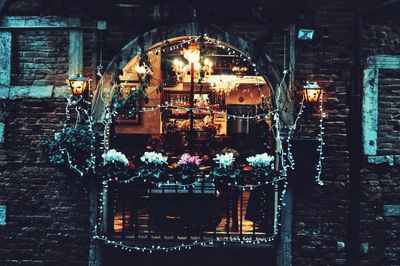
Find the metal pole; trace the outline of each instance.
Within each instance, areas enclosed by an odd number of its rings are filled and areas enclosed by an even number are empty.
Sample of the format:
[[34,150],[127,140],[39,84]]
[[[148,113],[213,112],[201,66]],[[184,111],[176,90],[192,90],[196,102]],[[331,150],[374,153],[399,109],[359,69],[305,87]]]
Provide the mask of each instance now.
[[194,105],[194,64],[192,61],[191,65],[190,76],[191,76],[190,99],[189,98],[190,104],[190,108],[191,108],[189,112],[190,112],[190,130],[189,145],[191,152],[193,148],[193,133],[194,135],[193,128],[194,124],[193,117],[193,109],[192,109]]

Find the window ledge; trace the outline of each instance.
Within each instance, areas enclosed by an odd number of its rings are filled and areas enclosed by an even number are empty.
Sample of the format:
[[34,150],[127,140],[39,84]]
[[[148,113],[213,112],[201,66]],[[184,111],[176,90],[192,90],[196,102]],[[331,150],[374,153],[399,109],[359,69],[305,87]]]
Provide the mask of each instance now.
[[389,166],[400,165],[400,155],[381,155],[377,156],[367,156],[368,162],[370,164],[388,164]]

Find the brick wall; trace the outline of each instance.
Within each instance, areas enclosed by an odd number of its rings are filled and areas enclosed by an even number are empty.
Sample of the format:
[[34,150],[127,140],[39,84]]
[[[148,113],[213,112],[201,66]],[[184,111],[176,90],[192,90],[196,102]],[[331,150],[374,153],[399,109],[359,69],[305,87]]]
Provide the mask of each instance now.
[[[400,205],[400,168],[399,164],[391,166],[386,163],[376,164],[363,163],[362,176],[361,231],[361,242],[368,243],[369,251],[362,256],[362,265],[398,265],[400,254],[398,242],[400,235],[400,217],[385,216],[384,205]],[[400,107],[398,103],[400,82],[399,78],[400,70],[379,70],[378,103],[378,155],[400,155],[399,128],[399,119]],[[390,55],[400,55],[400,33],[399,29],[400,23],[395,6],[372,14],[365,19],[362,30],[362,46],[363,60],[370,56],[383,54]]]
[[[6,142],[0,146],[0,166],[3,170],[0,182],[0,202],[8,206],[8,225],[0,230],[0,263],[12,264],[11,259],[29,265],[86,265],[88,240],[89,235],[87,197],[81,186],[66,174],[46,164],[39,144],[40,140],[49,138],[62,120],[64,100],[21,100],[13,102],[6,101],[0,113],[0,121],[6,122]],[[310,74],[317,74],[325,80],[324,97],[324,108],[327,114],[325,121],[325,147],[322,179],[326,185],[321,187],[314,184],[298,185],[295,190],[293,246],[293,265],[345,265],[345,250],[336,248],[338,241],[346,241],[349,168],[349,156],[347,139],[348,95],[351,85],[354,56],[354,15],[360,8],[348,1],[338,0],[334,1],[311,1],[312,15],[300,23],[315,25],[319,34],[317,41],[310,43],[296,42],[296,68],[297,92],[295,102],[299,103],[301,91],[300,87]],[[397,242],[400,230],[399,217],[384,217],[383,204],[400,204],[399,191],[400,183],[398,166],[364,164],[362,174],[361,240],[369,243],[370,251],[363,255],[363,264],[368,265],[396,265],[396,259],[400,254]],[[63,85],[68,71],[68,30],[26,30],[14,32],[12,85]],[[104,37],[104,68],[123,46],[140,34],[159,26],[166,26],[193,20],[193,9],[170,6],[160,6],[157,14],[155,7],[137,7],[121,15],[125,22],[116,16],[107,16],[108,28]],[[209,22],[214,22],[234,34],[239,34],[256,43],[261,40],[263,49],[276,63],[279,72],[283,69],[283,27],[259,23],[271,12],[264,8],[246,9],[241,16],[240,8],[235,8],[226,14],[226,20],[218,20],[214,11],[208,11]],[[398,72],[385,72],[381,73],[380,99],[380,154],[398,152],[398,118],[398,86],[393,86],[392,82],[398,83]],[[374,19],[370,18],[364,26],[362,35],[363,59],[376,54],[400,54],[399,43],[399,22],[393,14]],[[97,61],[95,49],[97,45],[93,31],[84,31],[84,74],[92,73]],[[300,121],[303,130],[297,136],[312,137],[317,134],[319,113]],[[21,14],[15,6],[10,15],[37,14],[27,8]],[[84,23],[90,24],[95,20],[87,19]],[[126,23],[130,19],[135,22]]]
[[0,265],[87,265],[88,247],[89,238],[88,227],[89,222],[87,193],[81,183],[75,177],[49,165],[40,142],[53,137],[54,131],[59,128],[60,122],[64,117],[65,100],[39,100],[29,99],[11,102],[2,102],[1,113],[6,126],[5,142],[0,148],[1,159],[0,194],[0,204],[7,205],[7,225],[0,228]]
[[[349,113],[347,94],[351,86],[351,71],[353,64],[353,39],[352,24],[356,9],[354,5],[345,1],[319,1],[314,3],[314,15],[311,19],[317,29],[317,41],[309,43],[297,42],[296,80],[298,81],[299,95],[301,91],[301,86],[309,74],[317,74],[317,79],[323,87],[323,106],[326,117],[324,121],[324,150],[323,171],[321,177],[325,184],[324,186],[318,186],[314,184],[299,185],[295,188],[293,261],[293,265],[345,265],[345,249],[337,249],[337,243],[346,241],[348,194],[349,164],[349,156],[346,125]],[[315,111],[311,116],[300,121],[302,129],[298,134],[307,137],[316,137],[319,131],[318,122],[320,115],[319,111]],[[306,177],[300,175],[295,177],[301,179]]]
[[68,31],[64,30],[17,30],[13,32],[12,55],[12,85],[31,85],[40,86],[49,85],[62,86],[66,84],[65,80],[68,78],[68,52],[69,46]]

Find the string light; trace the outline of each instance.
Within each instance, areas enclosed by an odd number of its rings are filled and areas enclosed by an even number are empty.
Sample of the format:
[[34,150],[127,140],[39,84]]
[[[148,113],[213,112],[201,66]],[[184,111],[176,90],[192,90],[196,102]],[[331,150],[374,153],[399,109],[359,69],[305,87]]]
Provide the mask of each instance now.
[[[223,111],[218,111],[208,106],[206,107],[186,107],[170,105],[159,105],[155,106],[151,106],[143,107],[136,112],[142,112],[140,113],[149,112],[153,112],[159,109],[177,109],[187,111],[185,112],[192,111],[199,111],[206,110],[214,114],[226,114],[227,116],[228,118],[239,119],[246,119],[250,120],[255,119],[261,119],[262,117],[266,117],[271,115],[278,111],[276,110],[270,111],[266,113],[256,115],[252,116],[236,115],[227,114]],[[118,115],[118,113],[113,111],[112,115]]]
[[[202,246],[213,245],[216,243],[225,243],[234,242],[244,244],[257,244],[274,240],[277,234],[280,225],[279,221],[288,182],[286,177],[288,168],[294,169],[295,163],[291,151],[291,146],[290,141],[297,124],[299,118],[303,112],[304,107],[302,101],[302,105],[293,125],[289,127],[289,133],[286,140],[288,144],[286,153],[282,148],[281,157],[282,168],[280,171],[280,177],[271,181],[260,183],[253,185],[239,185],[235,182],[234,186],[238,187],[242,190],[252,190],[260,186],[271,184],[275,184],[275,190],[279,189],[278,185],[279,181],[283,181],[283,188],[278,198],[276,207],[277,211],[274,218],[274,231],[273,236],[254,240],[247,240],[231,238],[226,239],[218,238],[212,240],[200,241],[195,241],[191,243],[170,247],[153,246],[149,247],[132,246],[127,245],[120,241],[115,241],[101,235],[96,235],[95,239],[102,241],[109,245],[120,248],[129,252],[136,251],[148,252],[159,251],[163,251],[167,252],[185,249],[190,249],[195,246]],[[279,110],[274,110],[264,114],[260,114],[253,116],[236,115],[228,114],[227,119],[258,119],[263,117],[272,115],[275,121],[275,125],[278,130],[275,139],[279,146],[281,139],[280,134],[281,128],[279,116],[278,114]],[[205,35],[206,43],[216,44],[220,48],[225,50],[231,55],[236,56],[249,63],[254,69],[256,75],[260,74],[256,68],[256,64],[252,62],[251,58],[239,53],[232,49],[223,45],[217,40],[212,40]],[[323,184],[320,179],[322,168],[323,124],[322,93],[320,109],[321,113],[319,138],[320,142],[320,158],[317,167],[318,172],[315,178],[319,184]],[[148,51],[148,53],[156,53],[182,49],[183,45],[188,44],[194,40],[198,41],[200,37],[190,37],[186,40],[174,45],[169,45],[166,47],[162,47]],[[203,110],[205,108],[197,107],[184,107],[169,105],[161,105],[154,107],[144,107],[138,112],[149,112],[165,108],[177,108],[189,111]],[[115,113],[109,115],[110,110],[108,109],[106,114],[106,118],[104,134],[104,149],[108,150],[109,146],[110,128],[112,121],[112,117]],[[173,184],[184,188],[188,188],[195,185],[200,182],[205,181],[205,179],[199,179],[191,184],[184,185],[177,183]],[[104,194],[100,192],[100,202],[99,213],[103,214],[103,198]],[[118,181],[120,183],[129,183],[140,177],[132,177],[131,179]],[[103,181],[103,191],[108,189],[108,181]],[[217,113],[225,113],[211,108],[207,108],[210,112]],[[262,100],[267,98],[260,90]],[[101,225],[101,215],[97,226]],[[261,88],[258,82],[256,87]],[[105,102],[102,96],[101,99]],[[286,160],[283,159],[286,155]]]
[[319,126],[320,132],[318,136],[318,139],[320,142],[317,150],[319,151],[319,157],[318,162],[316,167],[317,173],[315,176],[315,178],[316,182],[320,185],[324,185],[324,183],[321,179],[322,167],[322,160],[324,159],[323,154],[323,147],[324,143],[323,139],[324,131],[323,120],[325,116],[325,114],[323,110],[323,90],[321,90],[320,101],[320,115]]
[[167,246],[154,245],[146,247],[138,246],[128,245],[120,241],[111,240],[105,236],[97,235],[93,238],[102,241],[106,244],[114,247],[115,248],[119,248],[126,251],[131,252],[135,251],[152,253],[155,252],[169,252],[174,251],[189,250],[197,246],[213,246],[217,244],[225,245],[231,243],[247,244],[252,245],[257,245],[270,242],[274,240],[276,236],[266,237],[258,237],[255,239],[242,239],[239,237],[229,236],[231,237],[218,237],[214,239],[210,240],[201,241],[195,240],[190,243],[183,243],[179,245],[173,246]]
[[[173,182],[169,181],[157,183],[157,187],[162,187],[166,185],[172,185],[179,188],[187,189],[201,183],[202,182],[208,181],[210,182],[214,182],[214,179],[210,180],[210,175],[205,175],[205,177],[196,179],[195,181],[189,184],[182,184],[178,182]],[[265,186],[265,185],[274,184],[278,182],[286,179],[286,176],[282,176],[271,179],[273,180],[263,182],[259,182],[256,184],[251,184],[241,185],[236,182],[235,182],[230,186],[235,187],[236,187],[242,190],[243,191],[248,190],[252,190],[258,187]],[[142,177],[140,175],[136,175],[126,180],[108,179],[109,182],[113,182],[117,183],[126,184],[132,183],[140,179],[143,183],[144,182],[148,181],[145,179],[141,179]]]

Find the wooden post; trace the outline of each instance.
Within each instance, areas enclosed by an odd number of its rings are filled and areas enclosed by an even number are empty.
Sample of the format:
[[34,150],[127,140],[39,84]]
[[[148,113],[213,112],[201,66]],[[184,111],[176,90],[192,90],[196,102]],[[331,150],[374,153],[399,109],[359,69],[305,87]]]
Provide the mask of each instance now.
[[[286,192],[283,198],[282,206],[281,211],[281,231],[279,244],[277,254],[277,266],[288,266],[292,265],[292,234],[293,212],[293,197],[294,199],[293,190],[294,192],[293,185],[291,174],[291,171],[289,171],[287,183]],[[289,25],[289,84],[287,92],[286,92],[289,97],[293,97],[294,93],[292,90],[292,85],[294,82],[295,60],[295,33],[296,29],[294,24]],[[290,115],[293,116],[293,113]]]
[[88,266],[102,266],[101,260],[101,256],[100,243],[94,238],[99,230],[97,227],[98,215],[98,188],[96,182],[95,176],[89,176],[90,180],[89,181],[89,211],[90,227],[90,231],[91,235],[89,245],[89,253]]

